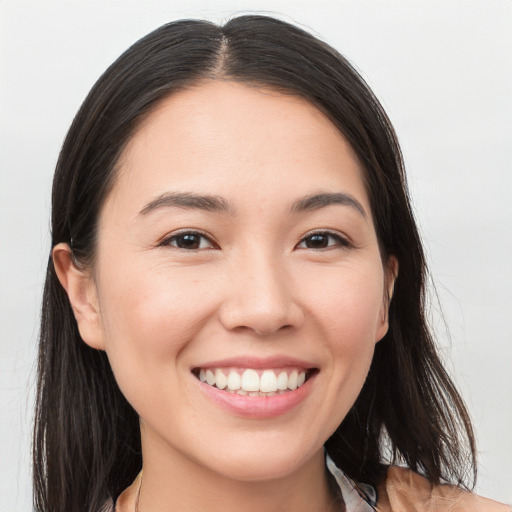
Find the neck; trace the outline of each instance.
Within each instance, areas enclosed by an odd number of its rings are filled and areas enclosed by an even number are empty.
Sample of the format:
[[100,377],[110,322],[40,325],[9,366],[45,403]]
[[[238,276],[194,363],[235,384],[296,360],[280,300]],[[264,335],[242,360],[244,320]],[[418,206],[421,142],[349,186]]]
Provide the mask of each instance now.
[[276,512],[286,510],[297,512],[334,512],[340,508],[328,479],[323,450],[319,450],[306,464],[284,476],[254,481],[240,481],[221,474],[185,457],[179,452],[166,450],[143,442],[144,461],[142,482],[138,496],[138,512],[168,512],[185,509],[189,512],[233,512],[242,510],[246,512]]

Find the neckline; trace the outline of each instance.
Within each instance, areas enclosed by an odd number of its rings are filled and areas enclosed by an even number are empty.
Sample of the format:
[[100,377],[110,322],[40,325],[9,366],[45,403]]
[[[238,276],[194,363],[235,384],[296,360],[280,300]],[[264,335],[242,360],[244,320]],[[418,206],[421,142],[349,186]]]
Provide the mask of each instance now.
[[[332,476],[338,487],[340,493],[340,497],[345,506],[345,512],[374,512],[376,503],[376,492],[374,488],[367,484],[358,483],[352,480],[336,465],[327,452],[325,452],[325,460],[328,471]],[[117,500],[114,508],[115,512],[134,512],[138,494],[141,484],[143,472],[142,468],[131,485],[123,491]]]

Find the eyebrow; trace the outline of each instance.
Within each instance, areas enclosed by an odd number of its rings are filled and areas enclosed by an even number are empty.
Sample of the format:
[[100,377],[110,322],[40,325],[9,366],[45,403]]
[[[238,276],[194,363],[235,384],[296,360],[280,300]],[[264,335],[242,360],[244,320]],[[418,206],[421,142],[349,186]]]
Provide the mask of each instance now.
[[362,217],[366,218],[367,216],[365,209],[359,201],[349,194],[343,193],[320,193],[306,196],[294,202],[291,208],[292,213],[318,210],[331,205],[339,205],[348,206],[354,208]]
[[205,195],[200,195],[189,193],[176,193],[165,193],[148,203],[139,213],[139,215],[146,215],[157,209],[169,207],[188,209],[197,209],[211,212],[230,213],[232,210],[227,200],[219,196]]
[[[228,201],[220,196],[208,195],[201,195],[183,192],[164,193],[150,202],[139,212],[139,215],[146,215],[160,208],[170,208],[195,209],[212,212],[227,213],[232,213],[233,210]],[[353,207],[362,217],[367,218],[365,210],[359,201],[349,194],[343,193],[317,193],[300,198],[293,203],[290,209],[291,213],[297,213],[309,211],[313,211],[333,205],[339,205]]]

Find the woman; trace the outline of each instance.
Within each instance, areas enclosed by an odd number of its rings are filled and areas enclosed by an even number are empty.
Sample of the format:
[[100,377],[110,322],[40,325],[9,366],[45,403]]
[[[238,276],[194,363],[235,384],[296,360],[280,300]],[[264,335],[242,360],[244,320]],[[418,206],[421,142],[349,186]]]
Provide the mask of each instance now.
[[360,511],[383,510],[507,510],[499,505],[461,490],[474,467],[474,439],[466,408],[440,362],[424,318],[424,257],[408,200],[399,146],[387,117],[368,87],[343,57],[302,30],[271,18],[245,15],[220,27],[204,21],[181,21],[161,27],[132,46],[101,77],[81,107],[66,138],[55,173],[52,203],[52,243],[43,304],[34,456],[35,506],[40,511],[150,511],[210,509]]

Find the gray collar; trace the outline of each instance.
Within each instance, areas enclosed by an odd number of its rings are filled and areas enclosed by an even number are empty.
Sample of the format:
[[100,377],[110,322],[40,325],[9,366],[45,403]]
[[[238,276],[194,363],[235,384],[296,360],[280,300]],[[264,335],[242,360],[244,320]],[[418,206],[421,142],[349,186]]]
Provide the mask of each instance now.
[[340,468],[339,469],[326,452],[326,463],[327,467],[339,486],[346,509],[346,512],[374,512],[376,503],[376,491],[371,485],[356,483],[347,477]]

